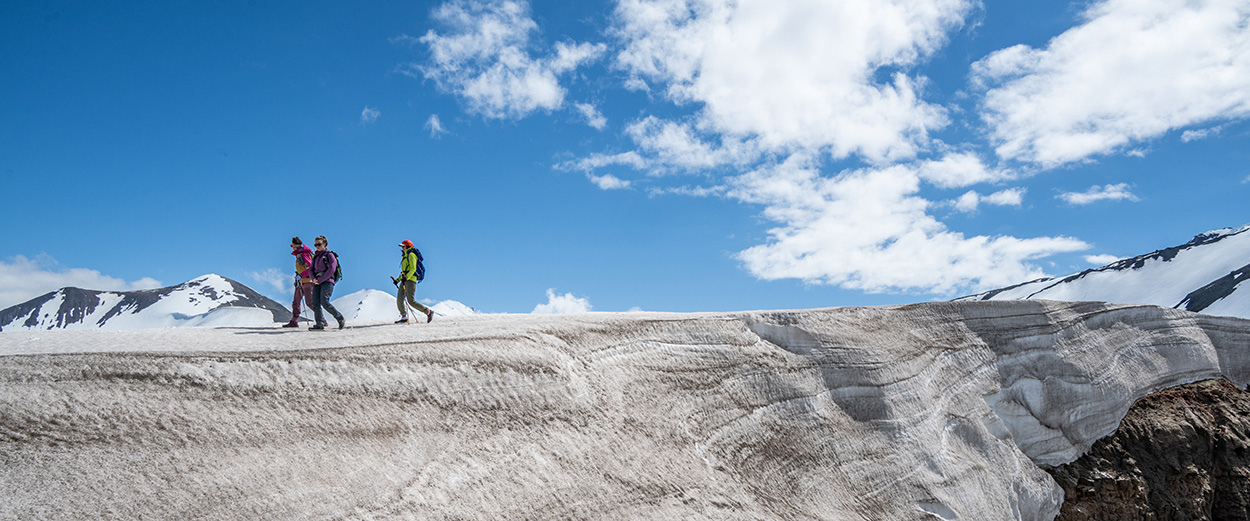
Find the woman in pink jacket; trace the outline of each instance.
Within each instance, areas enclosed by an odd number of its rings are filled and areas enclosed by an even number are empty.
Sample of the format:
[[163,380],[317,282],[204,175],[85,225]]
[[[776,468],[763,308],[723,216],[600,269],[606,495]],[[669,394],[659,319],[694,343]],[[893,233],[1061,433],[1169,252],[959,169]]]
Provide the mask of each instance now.
[[292,309],[293,315],[291,321],[282,327],[297,327],[301,312],[301,299],[305,303],[308,309],[314,309],[313,299],[314,295],[311,270],[312,262],[312,249],[302,243],[300,237],[294,237],[291,242],[292,254],[295,258],[295,265],[297,279],[295,283],[294,298]]

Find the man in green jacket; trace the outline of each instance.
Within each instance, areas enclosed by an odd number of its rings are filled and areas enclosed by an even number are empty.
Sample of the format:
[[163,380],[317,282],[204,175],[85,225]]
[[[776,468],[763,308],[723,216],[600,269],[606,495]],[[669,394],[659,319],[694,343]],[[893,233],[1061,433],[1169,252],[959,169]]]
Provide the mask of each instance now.
[[415,291],[418,280],[417,275],[417,267],[420,260],[417,251],[410,240],[405,240],[398,245],[403,248],[401,262],[401,274],[397,282],[397,307],[402,317],[395,323],[408,323],[409,319],[405,302],[413,308],[427,316],[427,323],[432,321],[433,311],[415,300]]

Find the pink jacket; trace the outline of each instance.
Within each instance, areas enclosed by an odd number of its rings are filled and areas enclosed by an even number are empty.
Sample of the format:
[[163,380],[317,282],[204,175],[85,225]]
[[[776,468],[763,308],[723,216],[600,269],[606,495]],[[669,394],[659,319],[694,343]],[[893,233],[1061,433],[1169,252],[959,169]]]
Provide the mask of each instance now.
[[306,245],[302,245],[297,249],[292,251],[292,255],[296,257],[296,272],[301,278],[301,283],[307,283],[312,282],[312,275],[311,271],[313,250]]

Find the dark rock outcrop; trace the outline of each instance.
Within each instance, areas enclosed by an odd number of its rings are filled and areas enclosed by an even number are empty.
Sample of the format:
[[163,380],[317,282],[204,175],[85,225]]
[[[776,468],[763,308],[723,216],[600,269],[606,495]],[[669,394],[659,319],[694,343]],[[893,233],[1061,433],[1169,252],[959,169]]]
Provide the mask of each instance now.
[[1052,475],[1065,491],[1065,500],[1057,520],[1097,520],[1101,521],[1142,520],[1200,520],[1229,521],[1250,519],[1250,394],[1223,380],[1208,380],[1154,393],[1134,404],[1114,435],[1098,441],[1086,455],[1070,464],[1050,469]]

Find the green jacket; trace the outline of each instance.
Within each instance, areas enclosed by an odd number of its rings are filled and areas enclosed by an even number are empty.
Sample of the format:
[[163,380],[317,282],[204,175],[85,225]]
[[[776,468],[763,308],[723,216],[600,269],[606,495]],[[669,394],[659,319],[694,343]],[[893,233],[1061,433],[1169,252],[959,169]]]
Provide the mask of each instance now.
[[407,248],[402,252],[401,269],[401,280],[412,281],[417,281],[415,273],[418,260],[414,248]]

